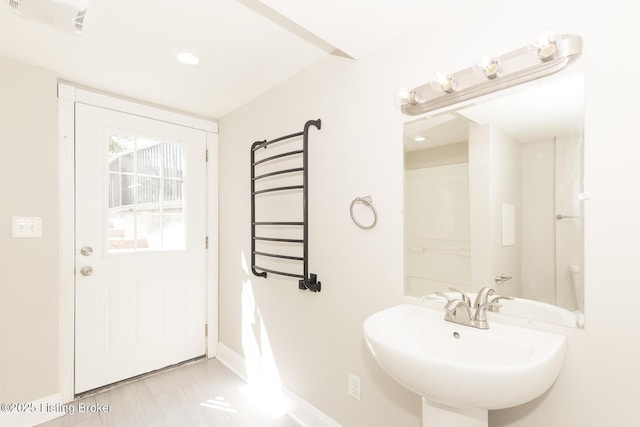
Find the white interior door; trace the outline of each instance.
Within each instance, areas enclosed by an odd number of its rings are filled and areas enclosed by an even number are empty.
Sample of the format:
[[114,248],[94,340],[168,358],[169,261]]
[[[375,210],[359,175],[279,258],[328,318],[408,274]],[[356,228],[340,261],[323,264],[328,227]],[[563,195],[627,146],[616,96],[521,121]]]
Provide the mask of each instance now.
[[75,392],[80,393],[205,354],[206,266],[205,238],[206,232],[206,132],[92,106],[76,104],[76,273]]

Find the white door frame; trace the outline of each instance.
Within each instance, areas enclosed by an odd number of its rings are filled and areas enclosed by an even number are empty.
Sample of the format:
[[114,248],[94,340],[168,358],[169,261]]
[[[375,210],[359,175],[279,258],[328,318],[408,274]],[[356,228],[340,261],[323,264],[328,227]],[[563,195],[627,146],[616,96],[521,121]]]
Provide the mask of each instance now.
[[207,169],[207,226],[208,244],[206,273],[207,281],[207,304],[206,313],[208,334],[206,338],[207,358],[216,356],[218,341],[218,168],[217,160],[218,148],[218,125],[216,121],[198,118],[75,87],[71,84],[60,82],[58,86],[58,119],[59,127],[58,144],[59,148],[60,238],[61,263],[60,268],[60,391],[63,402],[72,401],[75,397],[74,383],[75,327],[75,173],[75,104],[79,103],[91,105],[206,131],[208,156]]

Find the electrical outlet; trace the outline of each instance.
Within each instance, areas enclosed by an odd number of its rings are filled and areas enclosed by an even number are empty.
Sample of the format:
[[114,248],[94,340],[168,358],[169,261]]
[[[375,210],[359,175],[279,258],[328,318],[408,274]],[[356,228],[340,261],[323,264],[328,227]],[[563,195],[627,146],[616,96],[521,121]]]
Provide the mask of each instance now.
[[360,400],[360,377],[357,376],[351,373],[349,375],[348,392],[349,396],[350,396],[357,400]]

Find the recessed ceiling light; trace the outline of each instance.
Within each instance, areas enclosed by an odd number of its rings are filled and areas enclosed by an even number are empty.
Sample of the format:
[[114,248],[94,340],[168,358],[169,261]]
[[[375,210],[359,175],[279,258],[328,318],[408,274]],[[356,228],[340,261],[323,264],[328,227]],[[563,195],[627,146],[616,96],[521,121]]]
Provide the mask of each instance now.
[[426,141],[427,138],[423,136],[416,136],[414,139],[415,142],[421,142]]
[[176,55],[176,59],[180,62],[187,65],[195,65],[199,64],[200,61],[198,57],[194,54],[190,52],[181,52]]

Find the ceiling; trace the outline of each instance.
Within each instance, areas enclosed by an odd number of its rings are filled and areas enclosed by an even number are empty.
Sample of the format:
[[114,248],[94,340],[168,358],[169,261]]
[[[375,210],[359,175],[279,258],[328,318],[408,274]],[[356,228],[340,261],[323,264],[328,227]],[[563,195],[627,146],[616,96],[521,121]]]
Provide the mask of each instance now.
[[[193,0],[91,0],[84,22],[84,34],[77,36],[17,15],[7,5],[9,0],[0,0],[0,11],[0,56],[55,71],[60,79],[91,88],[206,117],[219,118],[323,58],[336,53],[357,60],[424,23],[438,18],[461,5],[462,1],[422,0]],[[199,55],[200,64],[191,67],[178,63],[174,58],[183,49]],[[26,3],[47,0],[20,0]]]

